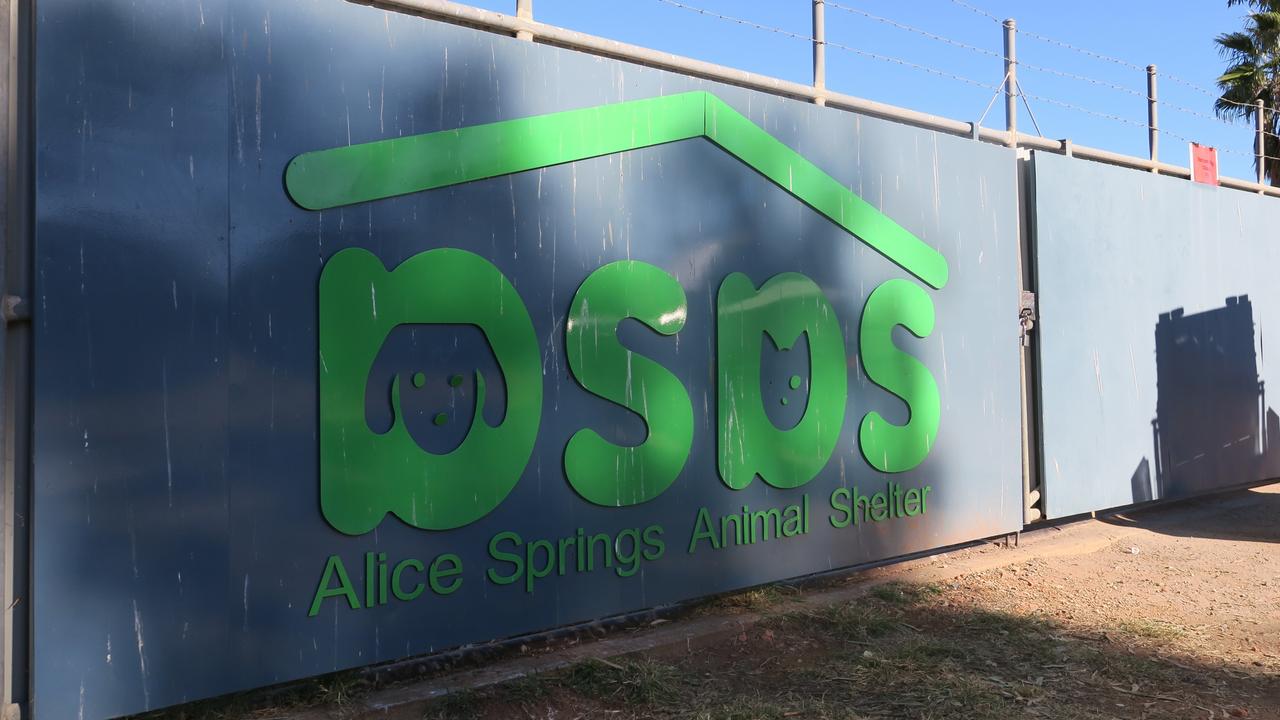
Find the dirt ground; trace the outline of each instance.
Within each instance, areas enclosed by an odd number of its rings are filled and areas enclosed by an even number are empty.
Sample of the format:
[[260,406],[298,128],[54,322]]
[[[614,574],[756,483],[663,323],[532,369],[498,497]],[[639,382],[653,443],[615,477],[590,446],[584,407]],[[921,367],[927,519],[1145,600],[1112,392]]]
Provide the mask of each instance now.
[[300,714],[280,707],[186,710],[168,717],[509,719],[662,718],[720,719],[793,718],[1271,718],[1280,720],[1280,484],[1039,532],[1015,550],[990,546],[951,553],[868,577],[855,576],[833,586],[800,590],[776,585],[721,599],[674,623],[698,623],[697,617],[739,618],[697,642],[669,643],[638,652],[590,655],[566,667],[394,708],[359,699],[388,691],[359,680]]

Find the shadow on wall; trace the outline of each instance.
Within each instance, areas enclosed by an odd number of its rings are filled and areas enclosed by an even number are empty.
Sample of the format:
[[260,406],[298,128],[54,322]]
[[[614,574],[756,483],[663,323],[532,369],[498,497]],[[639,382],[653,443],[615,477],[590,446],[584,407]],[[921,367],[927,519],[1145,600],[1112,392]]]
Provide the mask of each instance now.
[[1227,298],[1223,307],[1187,316],[1181,308],[1160,315],[1155,330],[1158,399],[1155,417],[1152,422],[1154,469],[1145,457],[1130,478],[1134,502],[1187,496],[1277,476],[1280,465],[1280,417],[1266,405],[1265,388],[1258,375],[1252,307],[1247,295]]

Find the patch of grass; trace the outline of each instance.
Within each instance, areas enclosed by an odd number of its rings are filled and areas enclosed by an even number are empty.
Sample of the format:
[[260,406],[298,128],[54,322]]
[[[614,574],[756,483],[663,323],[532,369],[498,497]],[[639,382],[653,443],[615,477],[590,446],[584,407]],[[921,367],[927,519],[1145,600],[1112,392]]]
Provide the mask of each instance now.
[[500,686],[505,696],[514,702],[522,703],[542,700],[551,694],[552,687],[547,678],[540,676],[525,676],[505,683]]
[[574,665],[557,677],[557,685],[586,697],[603,701],[631,704],[647,704],[659,701],[667,701],[683,692],[686,681],[679,669],[667,663],[653,660],[625,661],[621,664],[592,659]]
[[950,640],[929,635],[923,635],[908,640],[893,648],[892,658],[922,670],[932,670],[944,665],[962,663],[974,657],[972,651]]
[[755,699],[745,698],[739,698],[720,705],[701,710],[692,716],[694,720],[781,720],[788,717],[787,710],[772,703],[762,702]]
[[942,594],[942,589],[934,584],[912,584],[897,582],[892,582],[873,587],[870,591],[870,595],[886,603],[898,605],[917,605],[927,599]]
[[1173,640],[1185,634],[1184,628],[1175,624],[1163,621],[1144,619],[1122,621],[1118,626],[1118,629],[1130,635],[1154,640],[1165,641]]
[[432,702],[431,709],[426,715],[424,720],[443,720],[476,715],[483,704],[484,699],[480,693],[473,690],[463,690],[452,692]]
[[789,618],[797,624],[813,623],[819,626],[824,634],[838,640],[862,642],[884,636],[901,627],[897,622],[876,607],[858,603],[841,603],[816,610],[794,613]]
[[722,597],[708,605],[708,609],[715,611],[730,609],[736,609],[757,612],[765,610],[776,605],[787,597],[788,592],[795,593],[793,589],[776,584],[761,586]]
[[275,718],[298,710],[324,705],[331,706],[340,712],[349,707],[353,700],[370,689],[374,683],[358,669],[304,681],[283,689],[256,690],[199,701],[174,708],[131,716],[136,720],[244,720],[254,718]]

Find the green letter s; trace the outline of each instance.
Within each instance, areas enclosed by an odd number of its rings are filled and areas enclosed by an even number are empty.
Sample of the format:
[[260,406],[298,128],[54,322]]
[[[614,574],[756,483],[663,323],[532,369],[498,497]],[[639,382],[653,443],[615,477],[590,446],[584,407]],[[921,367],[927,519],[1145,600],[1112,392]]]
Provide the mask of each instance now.
[[592,429],[579,430],[568,440],[563,464],[571,486],[584,498],[597,505],[614,506],[636,505],[652,499],[668,488],[681,471],[690,451],[693,432],[692,404],[683,385],[671,372],[649,358],[634,353],[620,343],[615,332],[620,321],[633,317],[661,335],[673,335],[685,325],[687,306],[685,295],[676,278],[656,266],[636,261],[617,261],[595,270],[582,284],[573,299],[566,326],[567,353],[571,373],[587,391],[625,407],[643,417],[649,436],[638,446],[628,447],[611,444]]
[[860,331],[860,351],[867,378],[907,403],[910,415],[907,425],[892,425],[875,411],[868,413],[861,422],[859,436],[861,450],[868,463],[881,472],[902,472],[914,468],[926,458],[936,437],[940,420],[940,399],[935,379],[919,360],[895,347],[892,337],[893,328],[900,324],[918,338],[925,338],[932,332],[935,322],[934,307],[928,294],[916,284],[902,279],[893,279],[882,284],[871,293],[864,308]]

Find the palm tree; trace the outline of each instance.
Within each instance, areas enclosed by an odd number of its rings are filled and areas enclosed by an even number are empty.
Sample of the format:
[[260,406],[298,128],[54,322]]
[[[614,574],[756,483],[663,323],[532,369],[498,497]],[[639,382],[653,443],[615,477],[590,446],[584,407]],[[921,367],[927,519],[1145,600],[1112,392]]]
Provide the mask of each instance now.
[[1254,123],[1257,112],[1256,100],[1264,102],[1263,125],[1265,131],[1263,148],[1265,178],[1274,186],[1280,186],[1280,117],[1276,106],[1280,99],[1280,0],[1227,0],[1228,7],[1243,5],[1249,9],[1243,30],[1219,35],[1215,40],[1220,54],[1230,65],[1216,81],[1221,94],[1214,102],[1215,115],[1230,120],[1245,119]]

